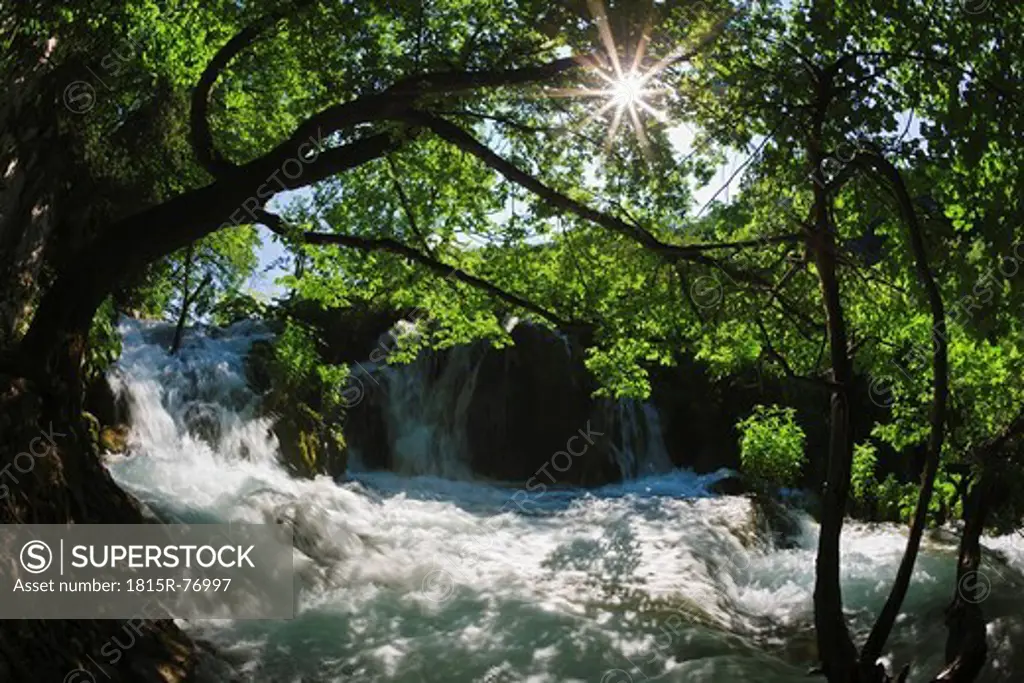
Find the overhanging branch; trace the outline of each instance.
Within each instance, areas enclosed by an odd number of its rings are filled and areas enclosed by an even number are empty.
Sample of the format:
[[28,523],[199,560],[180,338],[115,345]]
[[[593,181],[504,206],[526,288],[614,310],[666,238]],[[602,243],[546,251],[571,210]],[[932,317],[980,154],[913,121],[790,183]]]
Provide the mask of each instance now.
[[299,233],[293,229],[278,215],[264,210],[253,212],[258,221],[274,232],[286,238],[298,238],[302,243],[318,245],[335,245],[367,252],[386,252],[402,256],[445,278],[450,278],[471,286],[507,303],[532,313],[565,330],[584,327],[583,323],[565,320],[555,313],[517,295],[509,292],[486,280],[467,273],[456,267],[445,264],[396,240],[388,238],[368,238],[338,234],[307,231]]
[[218,152],[214,143],[208,117],[213,87],[226,67],[238,54],[251,45],[267,30],[281,20],[308,4],[311,0],[300,0],[288,9],[271,13],[243,29],[222,46],[206,66],[197,83],[191,98],[190,123],[190,140],[197,160],[213,177],[219,177],[238,167]]
[[788,235],[755,239],[738,242],[688,245],[674,245],[663,242],[643,227],[590,207],[550,187],[528,172],[524,171],[489,148],[463,129],[447,120],[422,111],[410,111],[399,118],[412,124],[429,129],[443,139],[476,157],[507,179],[525,188],[545,201],[554,208],[573,214],[631,239],[649,250],[675,260],[685,260],[715,267],[722,267],[716,260],[706,256],[701,252],[726,249],[738,249],[782,242],[795,242],[802,238],[798,235]]

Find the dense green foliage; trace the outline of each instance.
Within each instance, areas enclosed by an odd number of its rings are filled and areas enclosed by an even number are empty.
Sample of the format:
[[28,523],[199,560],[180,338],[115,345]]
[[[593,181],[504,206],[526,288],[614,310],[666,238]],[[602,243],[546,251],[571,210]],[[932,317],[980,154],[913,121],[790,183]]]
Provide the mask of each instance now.
[[795,410],[791,408],[757,405],[751,415],[739,423],[742,470],[745,475],[759,486],[781,487],[795,485],[806,458],[804,450],[805,440],[804,432],[795,419]]
[[325,363],[321,351],[321,344],[313,330],[297,322],[286,319],[272,342],[259,344],[250,352],[248,371],[250,382],[255,389],[264,393],[260,409],[276,419],[275,430],[281,443],[285,464],[301,475],[324,474],[338,475],[344,473],[346,458],[346,443],[342,431],[345,415],[344,389],[349,370],[347,366]]
[[117,313],[112,300],[108,298],[95,316],[90,330],[88,346],[84,362],[84,376],[87,383],[98,377],[113,363],[120,357],[122,349],[121,337],[117,327]]

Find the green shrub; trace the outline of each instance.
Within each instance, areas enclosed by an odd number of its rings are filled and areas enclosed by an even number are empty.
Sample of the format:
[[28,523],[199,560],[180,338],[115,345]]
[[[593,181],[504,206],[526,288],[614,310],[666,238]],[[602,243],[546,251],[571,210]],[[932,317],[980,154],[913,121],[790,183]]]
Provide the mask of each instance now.
[[795,409],[757,405],[750,416],[741,421],[737,426],[741,434],[740,445],[742,471],[754,484],[769,487],[781,487],[795,484],[806,459],[804,452],[805,433],[795,420]]
[[876,496],[878,484],[875,474],[877,459],[877,453],[875,445],[869,442],[855,445],[854,450],[851,477],[851,489],[852,497],[857,503],[864,504]]

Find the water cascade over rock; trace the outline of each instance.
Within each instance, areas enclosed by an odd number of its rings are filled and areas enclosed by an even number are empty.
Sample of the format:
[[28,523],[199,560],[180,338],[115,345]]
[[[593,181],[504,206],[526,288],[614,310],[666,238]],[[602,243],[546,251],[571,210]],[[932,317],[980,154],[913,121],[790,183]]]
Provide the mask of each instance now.
[[[368,391],[361,406],[398,401],[391,415],[406,414],[410,427],[384,426],[400,445],[398,463],[437,463],[427,477],[349,468],[349,480],[297,477],[282,463],[279,446],[246,381],[245,354],[267,331],[252,325],[190,333],[179,356],[167,355],[162,324],[125,322],[125,350],[114,375],[117,391],[130,405],[129,455],[110,455],[107,464],[116,480],[166,519],[289,523],[295,531],[298,612],[292,621],[184,622],[181,626],[212,644],[238,665],[233,677],[245,683],[411,682],[482,683],[657,680],[675,683],[804,683],[816,657],[811,623],[817,526],[807,515],[792,513],[795,531],[784,548],[760,525],[746,496],[713,496],[708,490],[720,476],[679,470],[651,473],[647,467],[662,467],[656,448],[638,456],[657,424],[654,414],[638,403],[573,408],[584,422],[602,409],[621,425],[602,454],[625,481],[588,489],[560,484],[524,497],[517,485],[438,477],[468,463],[478,471],[473,401],[498,376],[513,390],[512,355],[468,348],[442,367],[434,359],[389,380],[401,397]],[[910,592],[885,657],[913,664],[911,683],[938,669],[945,634],[942,613],[954,588],[955,538],[932,533],[923,545]],[[983,683],[1016,683],[1024,666],[1024,544],[1016,536],[986,540],[990,660]],[[903,529],[892,525],[849,523],[843,533],[843,591],[854,636],[862,639],[882,603],[906,542]],[[427,400],[462,406],[463,423],[426,404]],[[552,450],[584,426],[569,421],[570,433],[551,427]],[[551,449],[524,456],[525,468],[551,459]],[[491,438],[503,458],[516,456],[508,442]],[[383,461],[395,456],[363,451],[362,458]],[[431,398],[420,401],[415,391],[436,386]],[[516,443],[511,421],[502,439]]]
[[628,400],[615,401],[591,397],[596,388],[583,365],[583,358],[566,340],[544,328],[520,324],[511,331],[514,344],[497,350],[484,342],[421,355],[411,365],[391,366],[360,363],[355,370],[361,399],[349,414],[346,430],[350,446],[364,467],[389,470],[408,475],[430,474],[456,480],[477,477],[512,482],[526,482],[548,463],[549,483],[565,485],[596,485],[670,471],[672,464],[663,441],[658,413],[652,404]]

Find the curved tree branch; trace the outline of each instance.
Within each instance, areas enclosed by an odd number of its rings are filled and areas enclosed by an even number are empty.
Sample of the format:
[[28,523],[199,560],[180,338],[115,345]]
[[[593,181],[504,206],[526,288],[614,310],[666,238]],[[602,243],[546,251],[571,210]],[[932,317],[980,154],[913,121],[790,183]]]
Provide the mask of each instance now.
[[513,69],[433,72],[404,78],[379,93],[364,95],[352,100],[327,107],[301,123],[292,134],[278,149],[293,149],[295,145],[313,135],[324,137],[359,123],[389,119],[398,119],[415,105],[418,99],[426,95],[450,94],[472,90],[522,85],[548,80],[582,66],[578,58],[565,58],[538,65]]
[[398,117],[412,124],[427,128],[443,139],[475,156],[507,179],[527,189],[555,208],[575,215],[631,239],[649,250],[674,260],[679,259],[720,267],[715,259],[705,256],[701,252],[722,249],[739,249],[772,243],[800,241],[800,235],[788,235],[750,240],[740,242],[685,245],[675,245],[663,242],[643,227],[590,207],[550,187],[496,153],[463,129],[447,120],[422,111],[410,111]]
[[402,243],[389,238],[368,238],[331,233],[311,232],[297,232],[276,214],[261,209],[254,212],[256,219],[275,233],[286,238],[298,238],[302,243],[318,245],[336,245],[368,252],[381,251],[402,256],[425,267],[433,272],[446,278],[450,277],[480,290],[498,299],[539,316],[565,330],[576,329],[586,326],[581,322],[564,320],[559,315],[517,295],[506,291],[496,285],[476,276],[467,273],[456,267],[445,264]]
[[293,7],[267,15],[240,31],[221,47],[206,66],[197,83],[191,98],[190,123],[190,140],[195,154],[200,164],[214,177],[219,177],[234,170],[237,166],[221,155],[216,148],[209,123],[209,108],[213,87],[227,66],[238,54],[251,45],[267,30],[281,20],[310,3],[311,0],[299,0]]
[[[268,155],[281,161],[281,149],[290,150],[308,137],[329,135],[358,123],[382,119],[397,110],[412,106],[420,96],[432,94],[448,94],[462,91],[519,85],[549,80],[583,65],[583,59],[578,57],[555,59],[547,63],[511,69],[429,72],[400,79],[382,93],[367,95],[326,108],[300,124],[291,136]],[[238,167],[216,150],[208,118],[213,87],[230,62],[278,22],[311,4],[312,0],[297,0],[290,8],[268,15],[240,31],[217,52],[205,68],[192,94],[190,117],[190,140],[199,163],[216,178]]]
[[[121,280],[163,255],[236,222],[237,213],[262,208],[277,191],[303,187],[386,154],[404,141],[400,133],[382,132],[321,152],[301,151],[311,142],[322,151],[322,142],[331,135],[359,124],[392,121],[424,92],[442,92],[525,83],[576,67],[576,60],[558,60],[547,65],[508,70],[445,73],[438,77],[418,78],[419,86],[404,85],[396,92],[377,93],[328,108],[304,120],[289,138],[255,160],[234,168],[218,162],[213,149],[206,115],[210,88],[230,59],[279,18],[274,15],[236,36],[208,68],[195,96],[193,140],[198,155],[215,174],[215,181],[127,217],[110,226],[81,252],[74,265],[63,272],[40,302],[33,323],[19,347],[18,357],[41,376],[74,375],[78,366],[88,324],[104,296]],[[124,268],[97,271],[92,266],[98,257],[112,249],[127,251]],[[303,166],[303,172],[292,176],[283,166],[293,159]]]
[[[704,251],[723,250],[737,250],[764,246],[777,243],[796,242],[802,239],[801,235],[792,234],[760,238],[729,243],[714,243],[687,245],[675,245],[663,242],[639,224],[629,222],[610,214],[592,208],[557,191],[502,157],[458,126],[442,118],[420,111],[409,111],[399,119],[431,130],[440,137],[478,158],[507,179],[527,189],[555,208],[575,215],[628,238],[671,262],[688,261],[717,269],[736,282],[743,282],[756,288],[768,291],[773,290],[773,284],[757,273],[736,268],[724,260],[707,255]],[[787,313],[814,328],[817,324],[777,293],[773,296]]]

